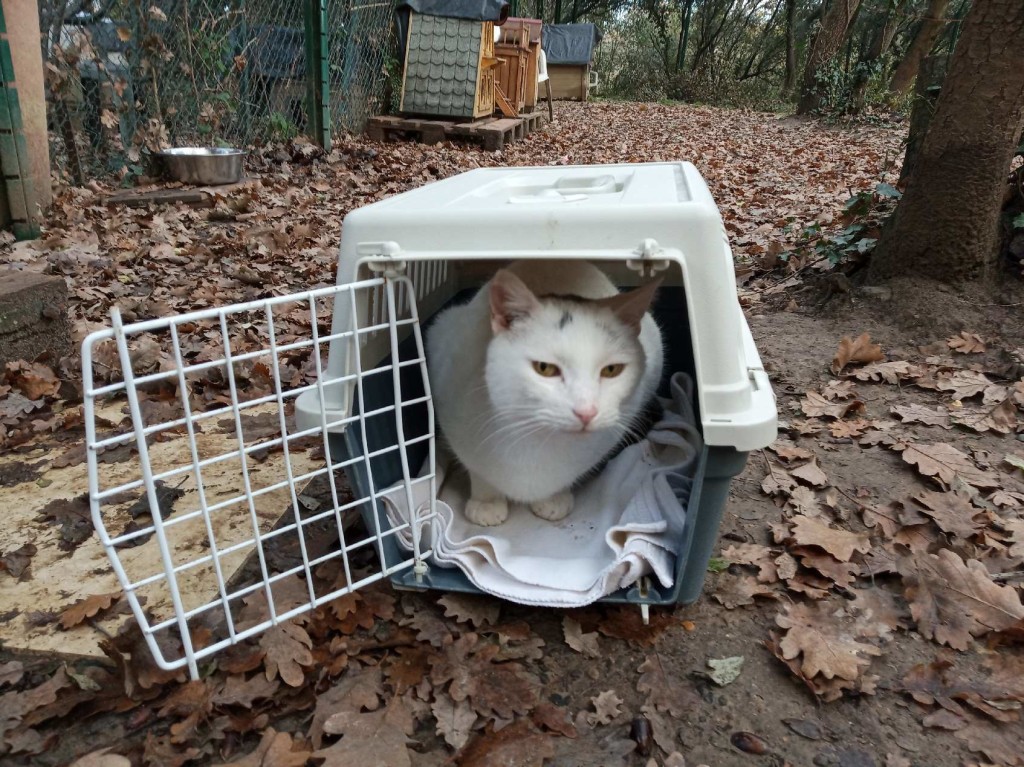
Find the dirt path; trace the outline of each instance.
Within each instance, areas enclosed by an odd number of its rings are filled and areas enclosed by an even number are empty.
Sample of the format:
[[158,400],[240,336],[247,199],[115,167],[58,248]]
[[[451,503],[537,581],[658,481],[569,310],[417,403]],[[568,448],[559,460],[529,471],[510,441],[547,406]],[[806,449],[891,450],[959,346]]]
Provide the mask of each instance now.
[[[702,598],[694,605],[658,611],[645,629],[635,608],[595,608],[568,613],[529,609],[488,599],[400,593],[383,586],[315,612],[271,645],[248,645],[224,654],[191,685],[152,668],[136,637],[127,635],[106,646],[109,660],[67,664],[23,655],[0,659],[0,753],[9,764],[58,765],[103,747],[142,765],[210,764],[283,765],[384,765],[636,765],[928,767],[980,764],[1021,765],[1024,653],[1011,642],[1024,636],[1021,566],[1024,556],[1024,449],[1015,438],[1024,392],[1020,309],[988,306],[930,288],[918,300],[948,302],[966,334],[957,340],[905,322],[907,308],[853,291],[817,308],[778,311],[758,290],[772,279],[743,289],[751,327],[779,399],[780,442],[752,456],[732,488],[717,559]],[[760,114],[699,108],[597,104],[560,107],[557,124],[498,155],[462,148],[344,142],[329,158],[301,145],[267,151],[256,163],[263,186],[244,199],[223,201],[215,210],[107,211],[94,189],[65,193],[41,244],[4,244],[0,262],[66,275],[79,334],[101,322],[114,301],[140,318],[332,282],[338,223],[348,209],[478,164],[536,164],[695,159],[723,209],[736,255],[743,263],[792,244],[804,225],[834,222],[851,192],[885,179],[886,160],[897,156],[900,134],[885,128],[834,129]],[[0,434],[6,455],[47,456],[0,490],[0,500],[55,475],[53,463],[80,442],[73,387],[43,396],[31,417],[8,417]],[[709,659],[744,658],[736,680],[722,687],[709,679]],[[868,332],[871,340],[831,370],[841,339]],[[37,522],[22,537],[55,547],[52,523]],[[86,621],[66,634],[98,643],[103,637]],[[76,380],[74,359],[57,368],[63,381]],[[0,607],[10,577],[0,572]]]

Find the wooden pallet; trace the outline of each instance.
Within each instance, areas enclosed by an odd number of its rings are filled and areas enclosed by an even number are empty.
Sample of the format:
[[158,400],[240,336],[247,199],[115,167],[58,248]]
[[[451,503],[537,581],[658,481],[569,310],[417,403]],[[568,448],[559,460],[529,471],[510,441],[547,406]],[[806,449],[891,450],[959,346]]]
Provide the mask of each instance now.
[[380,116],[371,118],[365,131],[371,140],[387,141],[402,137],[413,137],[423,144],[436,144],[446,140],[465,139],[482,141],[485,150],[494,151],[504,148],[505,144],[522,138],[541,128],[547,121],[543,114],[537,112],[514,117],[492,117],[465,123],[450,121],[394,116]]

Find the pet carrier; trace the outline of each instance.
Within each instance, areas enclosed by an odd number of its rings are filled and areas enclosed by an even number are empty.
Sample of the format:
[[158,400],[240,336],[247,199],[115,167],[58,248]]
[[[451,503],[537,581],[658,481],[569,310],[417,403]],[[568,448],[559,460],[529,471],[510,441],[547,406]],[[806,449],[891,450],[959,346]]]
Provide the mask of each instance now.
[[[344,221],[337,286],[128,325],[119,322],[90,336],[82,346],[91,501],[97,531],[158,664],[197,671],[198,659],[385,576],[400,588],[475,591],[488,580],[470,569],[434,566],[440,548],[436,436],[421,328],[442,308],[479,288],[501,265],[520,259],[589,260],[624,288],[656,275],[664,280],[653,310],[666,338],[664,395],[680,394],[674,373],[690,376],[700,444],[684,493],[664,496],[676,521],[669,584],[646,576],[601,598],[647,606],[694,601],[702,588],[732,478],[742,470],[749,451],[764,447],[776,437],[776,401],[737,300],[733,262],[721,218],[703,179],[689,162],[575,167],[479,169],[352,211]],[[134,459],[109,465],[100,458],[104,451],[128,445]],[[110,413],[121,408],[126,394],[131,418],[127,429]],[[150,512],[136,520],[141,493]],[[151,348],[164,350],[155,364]]]

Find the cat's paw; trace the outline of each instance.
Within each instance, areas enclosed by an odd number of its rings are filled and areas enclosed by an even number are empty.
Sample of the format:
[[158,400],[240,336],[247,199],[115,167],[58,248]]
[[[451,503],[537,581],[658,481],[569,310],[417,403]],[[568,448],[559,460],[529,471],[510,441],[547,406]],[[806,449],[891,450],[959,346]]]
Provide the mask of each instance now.
[[506,499],[501,499],[483,501],[477,500],[469,500],[466,505],[465,512],[466,517],[471,523],[482,526],[497,526],[506,521],[509,513],[508,503]]
[[554,495],[544,500],[530,504],[531,511],[537,516],[548,521],[558,521],[563,519],[569,515],[573,508],[574,500],[572,493],[568,491]]

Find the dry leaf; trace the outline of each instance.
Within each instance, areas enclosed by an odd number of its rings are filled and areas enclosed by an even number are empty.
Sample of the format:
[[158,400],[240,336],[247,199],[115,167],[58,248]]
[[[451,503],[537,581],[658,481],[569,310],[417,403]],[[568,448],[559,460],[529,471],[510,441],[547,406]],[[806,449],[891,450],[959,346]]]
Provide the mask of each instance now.
[[903,423],[919,423],[937,426],[947,429],[951,428],[950,421],[950,413],[942,408],[931,409],[923,405],[914,404],[892,406],[891,412],[900,417]]
[[676,678],[666,670],[660,656],[655,654],[646,657],[644,662],[637,669],[641,675],[637,684],[637,691],[646,696],[648,705],[654,706],[657,710],[666,712],[674,718],[679,718],[697,708],[700,702],[698,697],[691,687]]
[[312,665],[314,660],[311,652],[312,640],[306,630],[296,622],[291,621],[270,627],[260,638],[259,647],[265,651],[265,666],[267,679],[273,679],[277,674],[288,686],[301,687],[305,678],[304,668]]
[[331,687],[317,695],[316,705],[309,731],[309,738],[315,750],[321,748],[324,731],[324,723],[335,714],[346,711],[359,713],[362,709],[375,710],[379,705],[379,696],[382,692],[382,674],[379,665],[364,669],[352,668]]
[[385,676],[395,689],[396,694],[400,695],[406,690],[418,685],[429,672],[430,663],[436,654],[428,648],[420,647],[400,647],[385,667]]
[[233,674],[226,677],[223,684],[213,697],[212,701],[215,706],[240,706],[244,708],[251,709],[257,700],[264,700],[273,699],[280,687],[280,683],[275,679],[269,679],[263,674],[257,674],[248,680],[242,675]]
[[304,767],[311,755],[310,751],[293,743],[291,734],[284,732],[277,732],[271,727],[263,733],[260,744],[253,752],[239,759],[234,760],[227,764],[236,767]]
[[730,563],[755,566],[759,569],[758,580],[763,583],[771,583],[778,580],[778,571],[773,559],[776,555],[774,551],[768,547],[755,544],[741,543],[732,545],[722,552],[722,557]]
[[61,612],[59,622],[61,627],[65,630],[75,627],[90,618],[96,617],[100,613],[106,611],[121,597],[121,590],[113,593],[95,595],[91,595],[67,608]]
[[439,598],[437,603],[445,608],[445,617],[454,617],[458,623],[470,623],[474,628],[479,629],[485,626],[497,624],[500,612],[500,605],[498,601],[488,596],[478,596],[452,593]]
[[913,498],[922,508],[922,513],[932,519],[940,530],[959,539],[966,540],[971,538],[984,526],[982,521],[975,520],[983,511],[975,507],[968,501],[955,492],[942,492],[926,491]]
[[791,475],[801,480],[814,487],[824,487],[828,485],[828,478],[824,471],[820,468],[816,458],[807,463],[790,471]]
[[51,368],[41,363],[18,360],[6,364],[6,376],[8,381],[21,390],[28,400],[37,400],[41,398],[57,396],[60,388],[60,381]]
[[1016,432],[1017,422],[1017,408],[1011,399],[1005,399],[995,406],[978,409],[960,409],[952,412],[951,417],[953,423],[980,433],[990,431],[1000,434],[1010,434]]
[[563,630],[566,643],[570,648],[591,658],[599,658],[601,655],[597,632],[583,633],[579,623],[567,615],[563,619]]
[[590,699],[596,712],[587,716],[591,725],[607,725],[620,715],[623,701],[618,697],[614,690],[607,690]]
[[855,552],[868,553],[871,548],[868,536],[843,530],[836,530],[817,518],[808,517],[804,515],[798,515],[793,518],[794,525],[792,535],[796,544],[803,546],[816,546],[826,551],[837,559],[844,562],[849,561]]
[[444,738],[446,743],[456,749],[462,748],[468,741],[471,735],[473,726],[478,718],[467,700],[457,702],[452,700],[447,694],[435,692],[436,697],[430,708],[436,721],[436,733]]
[[998,487],[1001,483],[995,474],[978,468],[968,456],[956,448],[946,443],[927,444],[923,443],[906,444],[902,452],[903,460],[916,467],[922,475],[935,478],[947,486],[951,486],[956,477],[975,487],[986,489]]
[[779,646],[785,659],[790,660],[802,656],[801,671],[805,677],[810,678],[821,675],[828,679],[839,677],[846,680],[855,680],[871,663],[869,656],[881,655],[881,650],[873,645],[858,641],[860,636],[855,633],[855,622],[847,616],[838,614],[835,607],[829,603],[803,604],[786,605],[785,613],[777,615],[776,623],[787,631]]
[[964,562],[957,554],[943,548],[936,554],[921,553],[901,560],[898,568],[903,578],[906,596],[919,632],[925,637],[960,650],[966,650],[972,637],[1024,627],[1024,606],[1013,586],[996,584],[981,563],[975,560]]
[[985,342],[976,334],[965,331],[961,331],[961,333],[950,338],[946,342],[947,346],[953,351],[964,354],[974,354],[986,352],[987,348]]
[[801,408],[804,414],[813,417],[841,419],[851,414],[864,412],[865,406],[861,400],[856,400],[832,402],[815,392],[809,391],[801,402]]
[[838,375],[847,365],[868,363],[885,360],[880,345],[871,343],[869,333],[864,333],[855,339],[845,336],[841,340],[837,351],[831,365],[831,372]]
[[906,361],[875,362],[853,372],[853,377],[860,381],[884,382],[894,385],[905,379],[914,378],[921,374],[921,369]]
[[968,726],[955,732],[955,737],[963,741],[972,752],[983,754],[986,758],[999,767],[1024,767],[1024,755],[1021,750],[1019,733],[1003,727],[997,727],[989,723],[974,719]]
[[531,717],[534,724],[543,729],[551,732],[555,732],[569,738],[578,738],[578,731],[572,722],[568,709],[545,702],[541,702],[533,711]]
[[355,764],[361,767],[412,767],[407,744],[414,729],[414,721],[406,703],[400,698],[395,698],[387,706],[368,713],[345,711],[334,714],[324,722],[323,728],[325,733],[344,736],[332,746],[314,751],[312,757],[324,759],[323,767],[350,767]]
[[78,759],[69,765],[69,767],[131,767],[131,762],[128,758],[116,754],[110,753],[111,748],[105,748],[86,755]]
[[545,761],[556,753],[550,736],[537,732],[528,720],[520,719],[497,732],[486,732],[472,741],[464,750],[457,755],[455,762],[459,767],[542,767]]
[[723,573],[716,580],[713,595],[715,599],[728,609],[734,609],[738,607],[753,604],[756,597],[778,599],[778,593],[774,587],[763,583],[751,576],[735,576]]

